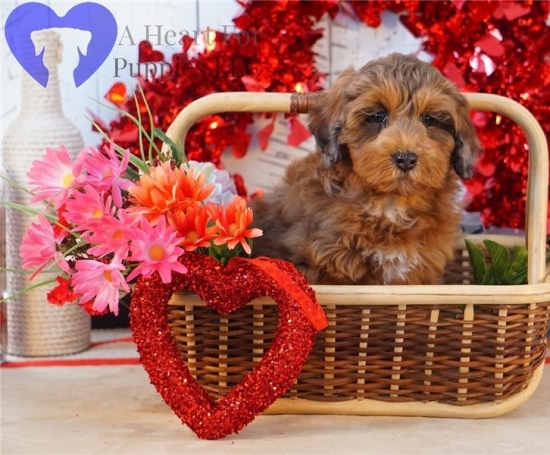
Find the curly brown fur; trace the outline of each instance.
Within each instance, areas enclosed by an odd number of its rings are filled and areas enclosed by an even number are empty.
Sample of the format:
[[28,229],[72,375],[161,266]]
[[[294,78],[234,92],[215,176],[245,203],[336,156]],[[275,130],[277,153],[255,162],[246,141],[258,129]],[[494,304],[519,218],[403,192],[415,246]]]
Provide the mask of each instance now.
[[358,71],[350,68],[343,72],[310,113],[310,128],[321,150],[290,165],[283,182],[274,192],[254,201],[254,226],[263,230],[264,235],[254,241],[254,253],[289,260],[313,283],[332,284],[430,284],[440,281],[446,261],[451,257],[454,242],[458,234],[462,208],[458,202],[459,177],[468,178],[478,151],[478,141],[468,113],[468,103],[455,87],[432,66],[411,56],[393,55],[370,62]]

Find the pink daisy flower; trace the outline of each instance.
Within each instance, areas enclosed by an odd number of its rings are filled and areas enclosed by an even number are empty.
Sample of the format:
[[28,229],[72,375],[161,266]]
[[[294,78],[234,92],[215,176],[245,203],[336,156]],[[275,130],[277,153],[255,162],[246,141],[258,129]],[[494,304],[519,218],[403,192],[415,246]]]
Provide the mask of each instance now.
[[116,209],[112,204],[112,200],[111,196],[104,197],[104,193],[100,194],[90,185],[86,185],[83,191],[75,191],[72,198],[66,202],[66,210],[64,214],[65,219],[70,223],[74,225],[74,230],[79,232],[84,231],[95,231],[102,222],[105,216],[113,216]]
[[67,262],[61,253],[57,249],[57,245],[61,243],[67,235],[67,231],[61,230],[56,234],[52,225],[43,214],[38,214],[38,223],[32,223],[27,230],[23,238],[20,248],[20,255],[23,260],[22,269],[31,269],[37,267],[37,270],[31,275],[30,279],[32,279],[49,264],[56,263],[60,268],[66,272],[70,272],[70,268]]
[[82,164],[83,154],[79,154],[74,165],[65,146],[61,146],[60,150],[55,150],[51,148],[46,148],[46,154],[43,160],[34,160],[30,170],[27,174],[30,180],[29,184],[34,194],[31,202],[48,201],[57,209],[63,204],[72,193],[77,183],[77,179],[81,172],[83,163]]
[[144,217],[141,221],[141,229],[138,228],[132,231],[131,246],[131,255],[128,260],[141,262],[130,274],[126,279],[129,281],[141,274],[146,278],[156,271],[160,274],[163,283],[170,283],[172,270],[181,273],[187,273],[187,268],[178,261],[178,257],[183,253],[183,249],[177,246],[180,241],[177,237],[177,233],[172,226],[167,226],[165,216],[160,216],[155,227],[152,227],[148,220]]
[[85,155],[83,167],[87,174],[81,178],[83,184],[87,184],[92,185],[98,192],[110,190],[114,202],[117,207],[122,207],[122,190],[126,190],[134,184],[130,180],[121,178],[128,166],[130,151],[126,150],[121,161],[118,157],[112,143],[109,147],[104,147],[104,153],[94,148],[88,148]]
[[125,210],[119,209],[116,217],[108,215],[103,217],[101,223],[101,228],[93,232],[90,236],[86,238],[87,242],[96,245],[88,249],[88,253],[100,257],[108,254],[113,253],[122,260],[126,259],[129,253],[130,233],[136,228],[137,220],[131,219]]
[[85,304],[93,300],[92,310],[102,313],[107,307],[116,315],[118,314],[119,291],[129,292],[130,290],[121,272],[126,269],[116,257],[110,264],[105,264],[101,262],[93,260],[80,260],[76,261],[75,266],[76,271],[72,277],[73,292],[83,295],[80,299],[81,303]]

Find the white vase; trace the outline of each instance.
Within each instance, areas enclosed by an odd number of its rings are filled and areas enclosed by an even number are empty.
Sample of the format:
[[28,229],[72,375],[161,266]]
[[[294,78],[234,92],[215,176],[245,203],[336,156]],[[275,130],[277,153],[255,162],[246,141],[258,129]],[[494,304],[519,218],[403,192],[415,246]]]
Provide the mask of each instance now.
[[[2,143],[3,162],[9,177],[22,187],[29,187],[27,174],[33,160],[43,158],[46,147],[59,148],[63,143],[74,157],[84,146],[81,132],[63,115],[57,67],[61,53],[61,43],[58,34],[50,30],[33,33],[33,40],[41,47],[45,46],[44,65],[50,70],[47,88],[42,86],[22,70],[20,113],[8,128]],[[34,289],[7,301],[7,353],[21,356],[51,356],[75,353],[86,349],[90,346],[91,324],[90,316],[76,304],[67,304],[59,308],[47,302],[46,294],[54,285]],[[22,261],[19,255],[19,249],[25,230],[36,218],[8,208],[6,216],[6,233],[7,295],[13,294],[32,284],[52,278],[53,274],[39,275],[29,284],[28,274],[15,273],[8,270],[20,270]],[[10,201],[30,206],[30,196],[13,186],[9,186],[8,195]]]
[[[4,360],[7,344],[7,310],[6,303],[3,299],[3,296],[6,295],[6,274],[5,270],[6,264],[6,206],[0,204],[0,364],[4,362]],[[8,199],[7,184],[4,179],[0,179],[0,201]],[[5,176],[7,175],[2,159],[0,159],[0,175]]]

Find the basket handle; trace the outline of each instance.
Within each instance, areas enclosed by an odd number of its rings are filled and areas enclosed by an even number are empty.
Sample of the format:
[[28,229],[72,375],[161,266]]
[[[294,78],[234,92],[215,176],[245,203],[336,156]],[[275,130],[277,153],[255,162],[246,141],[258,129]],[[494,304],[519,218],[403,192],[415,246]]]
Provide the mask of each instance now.
[[[546,234],[548,191],[548,146],[544,132],[534,116],[524,107],[511,99],[497,95],[476,93],[465,93],[471,109],[489,111],[503,115],[514,121],[525,133],[529,147],[529,166],[526,200],[526,237],[528,252],[528,284],[535,284],[544,282],[546,271]],[[306,113],[317,101],[322,92],[308,93],[304,94],[288,93],[224,92],[207,95],[192,102],[179,113],[168,129],[167,136],[183,148],[187,132],[200,119],[208,115],[224,112],[263,112]],[[162,153],[171,153],[169,148],[165,143],[162,148]]]

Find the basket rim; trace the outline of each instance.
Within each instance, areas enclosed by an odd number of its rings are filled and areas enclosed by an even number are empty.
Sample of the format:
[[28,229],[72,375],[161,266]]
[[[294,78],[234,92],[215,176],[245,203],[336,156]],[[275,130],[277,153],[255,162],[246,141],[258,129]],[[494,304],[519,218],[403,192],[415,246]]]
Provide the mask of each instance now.
[[[376,305],[391,306],[406,304],[415,305],[448,305],[465,304],[465,301],[480,305],[517,304],[536,304],[550,301],[550,283],[506,286],[468,285],[368,285],[310,285],[323,305],[339,305],[362,306]],[[185,290],[181,290],[174,293],[168,305],[192,304],[201,306],[205,305],[198,296]],[[274,304],[273,300],[267,296],[252,300],[251,304]],[[507,293],[502,293],[504,287]]]

